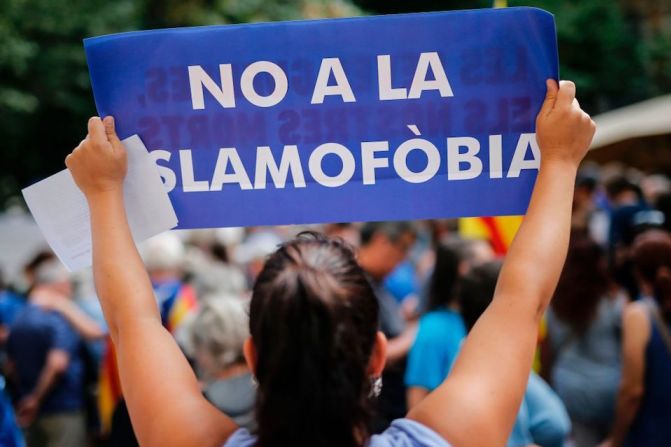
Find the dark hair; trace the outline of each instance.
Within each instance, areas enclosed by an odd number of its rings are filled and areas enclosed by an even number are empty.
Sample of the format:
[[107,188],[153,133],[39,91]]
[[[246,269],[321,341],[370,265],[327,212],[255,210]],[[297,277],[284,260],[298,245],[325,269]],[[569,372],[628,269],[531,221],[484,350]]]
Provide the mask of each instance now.
[[441,242],[436,248],[436,257],[434,270],[430,278],[427,311],[432,311],[444,306],[448,306],[455,300],[455,290],[459,275],[459,266],[461,259],[461,254],[457,245]]
[[224,264],[229,264],[230,262],[229,255],[226,246],[218,242],[211,245],[210,249],[211,253],[215,260]]
[[492,301],[502,263],[499,261],[492,261],[474,268],[459,281],[458,294],[462,317],[467,330],[470,331],[478,319]]
[[665,217],[664,225],[663,226],[666,231],[671,231],[671,193],[664,193],[659,195],[657,199],[655,204],[655,208],[662,212]]
[[52,260],[56,258],[53,252],[47,250],[43,250],[38,252],[24,265],[23,269],[23,273],[30,276],[30,282],[27,286],[27,289],[23,292],[26,297],[31,294],[36,284],[34,276],[39,269],[43,264]]
[[654,296],[660,307],[666,321],[671,321],[671,236],[667,233],[660,230],[651,230],[638,236],[633,245],[632,250],[632,254],[634,265],[640,276],[647,282],[653,286]]
[[557,317],[578,333],[583,333],[596,316],[598,304],[607,293],[610,287],[610,282],[607,272],[607,265],[605,255],[601,247],[588,236],[579,232],[572,232],[569,244],[567,258],[551,303],[552,308]]
[[592,194],[596,189],[598,185],[597,179],[593,176],[586,174],[579,173],[577,177],[575,185],[576,189],[583,189]]
[[643,194],[640,187],[631,181],[627,178],[623,176],[617,176],[609,181],[605,186],[607,194],[611,200],[615,198],[618,195],[624,192],[632,192],[636,194],[639,200],[643,200]]
[[370,385],[367,369],[376,337],[378,322],[378,303],[373,290],[351,249],[342,241],[314,233],[302,233],[295,239],[282,245],[267,261],[255,284],[250,309],[250,332],[256,348],[257,360],[255,373],[259,386],[255,408],[259,425],[257,446],[360,446],[366,443],[371,430]]
[[23,269],[25,273],[29,274],[33,274],[42,264],[55,258],[55,255],[51,251],[43,250],[38,252],[24,265]]
[[382,233],[392,242],[397,242],[404,235],[408,233],[415,234],[415,229],[411,223],[403,221],[394,221],[390,222],[366,222],[361,228],[360,233],[362,246],[366,245],[372,240],[374,235]]

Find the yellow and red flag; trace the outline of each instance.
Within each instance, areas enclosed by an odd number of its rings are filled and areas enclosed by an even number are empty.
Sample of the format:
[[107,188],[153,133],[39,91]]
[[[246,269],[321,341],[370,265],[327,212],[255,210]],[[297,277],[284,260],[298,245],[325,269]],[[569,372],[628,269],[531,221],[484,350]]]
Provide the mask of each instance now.
[[[109,433],[111,426],[113,413],[118,403],[123,396],[114,346],[109,336],[106,341],[106,348],[101,364],[98,388],[98,408],[102,433]],[[163,325],[172,333],[183,323],[186,317],[197,310],[198,305],[195,290],[191,285],[176,282],[157,287],[155,291],[159,299],[159,306],[162,316]]]
[[494,217],[479,217],[463,218],[459,219],[459,233],[463,238],[470,239],[484,239],[489,241],[495,253],[500,256],[505,255],[514,238],[517,231],[522,221],[522,216],[498,216]]

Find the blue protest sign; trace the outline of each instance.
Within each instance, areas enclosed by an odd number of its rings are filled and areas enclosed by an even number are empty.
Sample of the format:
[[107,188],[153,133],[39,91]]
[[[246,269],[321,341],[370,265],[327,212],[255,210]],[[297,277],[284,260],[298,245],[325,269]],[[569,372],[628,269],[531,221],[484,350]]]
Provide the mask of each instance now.
[[84,42],[99,115],[115,115],[120,138],[138,133],[156,161],[178,216],[180,228],[235,226],[521,214],[525,212],[539,163],[534,121],[545,94],[545,79],[558,77],[556,37],[552,15],[534,8],[502,9],[143,31],[91,38]]

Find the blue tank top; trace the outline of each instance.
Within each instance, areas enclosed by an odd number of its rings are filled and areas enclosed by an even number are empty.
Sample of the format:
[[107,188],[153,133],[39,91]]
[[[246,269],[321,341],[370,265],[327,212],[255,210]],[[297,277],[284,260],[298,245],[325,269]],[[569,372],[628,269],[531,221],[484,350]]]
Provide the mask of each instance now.
[[[649,342],[646,348],[646,367],[644,379],[645,392],[638,412],[627,437],[625,445],[633,447],[666,447],[671,446],[671,389],[671,355],[656,324],[651,320],[651,334]],[[667,324],[667,328],[671,331],[671,324]]]

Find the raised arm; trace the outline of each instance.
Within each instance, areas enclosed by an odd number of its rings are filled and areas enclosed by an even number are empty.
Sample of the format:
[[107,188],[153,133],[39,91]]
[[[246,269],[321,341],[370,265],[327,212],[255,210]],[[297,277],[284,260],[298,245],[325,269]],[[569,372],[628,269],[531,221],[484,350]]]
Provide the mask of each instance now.
[[450,375],[443,384],[412,410],[408,416],[434,429],[456,446],[476,446],[504,445],[510,433],[526,387],[534,352],[539,321],[554,291],[565,259],[569,239],[571,208],[575,178],[578,166],[588,148],[595,130],[594,122],[580,108],[575,98],[575,85],[564,81],[559,88],[555,81],[549,80],[547,95],[537,119],[537,137],[542,157],[540,169],[526,216],[505,260],[492,303],[472,329]]
[[66,159],[66,163],[79,187],[85,195],[90,209],[93,247],[93,265],[96,288],[117,354],[121,381],[134,430],[142,446],[180,446],[187,445],[220,446],[236,428],[232,420],[222,414],[206,401],[202,395],[195,376],[171,335],[163,328],[149,278],[132,239],[125,212],[123,197],[123,182],[126,172],[126,153],[114,130],[114,120],[109,116],[103,123],[97,116],[89,120],[87,137]]

